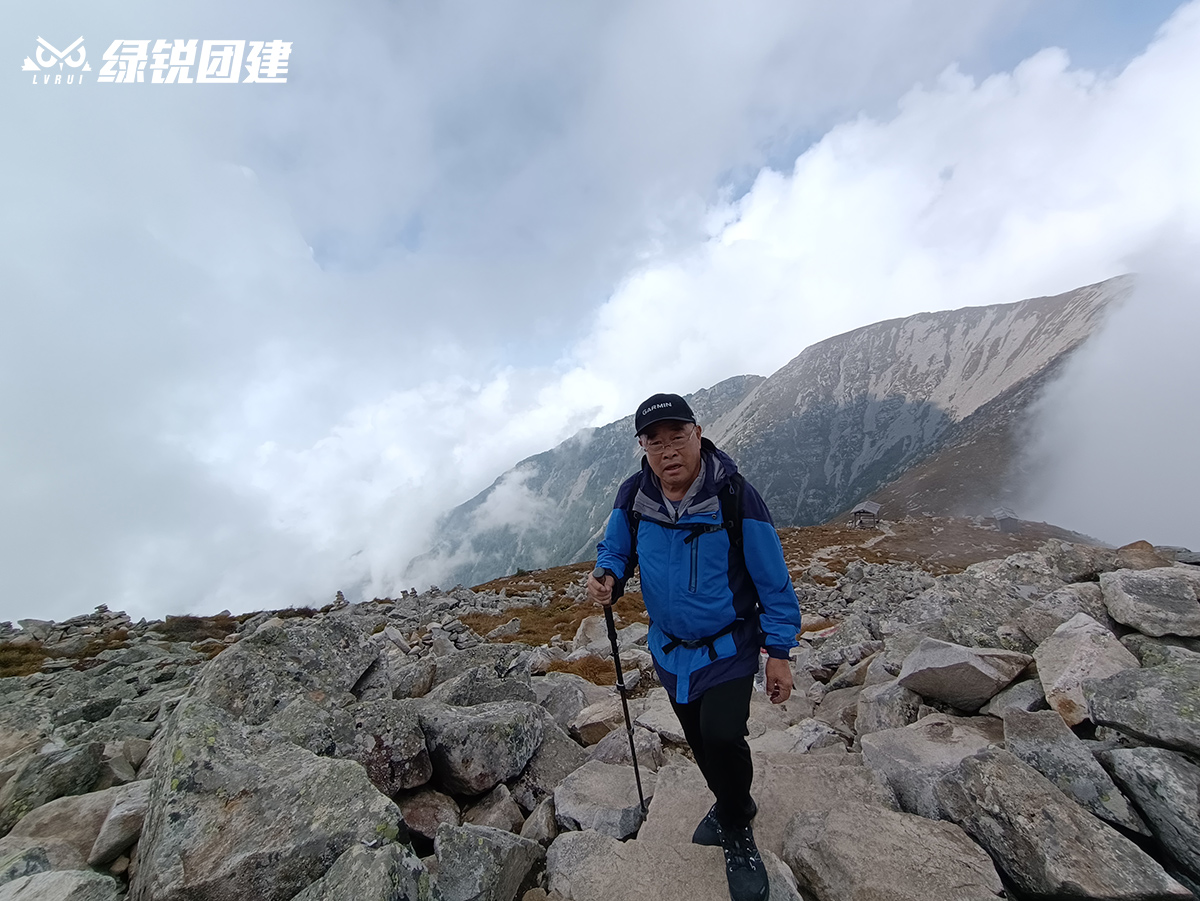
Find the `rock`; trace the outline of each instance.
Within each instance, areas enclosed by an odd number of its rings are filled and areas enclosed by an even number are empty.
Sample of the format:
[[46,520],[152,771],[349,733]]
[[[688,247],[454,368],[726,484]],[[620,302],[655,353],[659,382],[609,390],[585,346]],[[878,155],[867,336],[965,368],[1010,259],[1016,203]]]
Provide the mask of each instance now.
[[[560,827],[567,830],[591,829],[621,840],[635,833],[641,825],[643,817],[633,767],[589,761],[569,775],[553,792],[553,797],[556,819]],[[657,774],[647,771],[641,774],[642,791],[648,802],[653,795]]]
[[814,710],[813,718],[826,724],[848,740],[852,740],[855,735],[855,726],[858,700],[863,690],[861,685],[847,688],[831,690],[826,692]]
[[354,624],[344,619],[328,617],[314,622],[298,619],[266,622],[253,633],[217,656],[203,669],[195,685],[193,696],[228,712],[250,724],[262,724],[295,697],[315,692],[322,696],[350,692],[376,661],[378,650]]
[[355,717],[347,709],[325,703],[318,703],[305,695],[293,699],[273,714],[268,721],[270,728],[294,744],[319,756],[350,757],[354,755],[357,738]]
[[594,644],[609,643],[604,615],[593,615],[582,619],[578,626],[570,648],[573,652],[585,649]]
[[322,877],[294,897],[291,901],[357,901],[364,898],[373,901],[433,901],[437,896],[428,873],[419,858],[405,845],[389,843],[377,849],[372,849],[359,845],[353,846],[342,854]]
[[934,790],[939,809],[982,845],[1020,894],[1038,897],[1104,898],[1114,901],[1153,901],[1172,898],[1187,899],[1191,892],[1167,875],[1161,866],[1137,846],[1069,800],[1047,778],[1002,749],[987,749],[963,760],[955,771],[940,778]]
[[373,784],[384,794],[390,797],[405,789],[414,788],[427,783],[433,774],[433,768],[418,714],[411,702],[388,698],[358,704],[355,708],[353,746],[346,754],[338,754],[362,763]]
[[1187,870],[1193,878],[1200,878],[1200,766],[1180,753],[1157,748],[1135,748],[1100,752],[1100,758],[1116,780],[1131,796],[1144,815],[1153,832],[1179,864]]
[[1200,755],[1200,698],[1197,687],[1200,683],[1200,664],[1172,663],[1143,669],[1129,669],[1103,679],[1086,681],[1083,689],[1093,722],[1099,725],[1110,726],[1147,741],[1195,755]]
[[1200,640],[1173,636],[1154,638],[1135,632],[1120,637],[1121,644],[1135,656],[1143,667],[1154,666],[1175,662],[1184,663],[1200,663]]
[[131,881],[129,901],[181,901],[186,898],[254,898],[263,901],[286,901],[321,876],[345,850],[356,843],[389,840],[405,835],[399,809],[373,787],[360,763],[318,757],[280,740],[275,734],[250,728],[225,711],[193,698],[181,702],[164,737],[168,751],[157,761],[148,813],[137,849],[138,868]]
[[1080,613],[1061,626],[1035,650],[1034,656],[1046,700],[1060,715],[1068,725],[1076,725],[1088,718],[1088,706],[1084,696],[1083,684],[1085,680],[1101,678],[1126,670],[1138,668],[1137,661],[1108,630],[1086,614]]
[[52,750],[27,758],[0,791],[0,836],[7,834],[22,818],[37,807],[61,797],[86,793],[98,778],[103,757],[103,743],[93,742],[63,750]]
[[115,798],[87,856],[88,866],[102,866],[110,863],[131,847],[139,839],[148,807],[152,784],[149,779],[129,785],[120,795]]
[[926,637],[906,659],[898,677],[899,684],[924,697],[939,700],[966,711],[976,711],[1015,679],[1033,661],[1028,655],[996,648],[965,647]]
[[884,730],[862,736],[860,740],[864,764],[884,780],[894,792],[902,810],[932,819],[940,818],[940,810],[933,793],[933,786],[940,777],[953,771],[964,758],[1003,740],[1002,722],[990,717],[959,718],[942,714],[932,714],[905,728]]
[[[606,735],[601,741],[592,746],[588,754],[589,759],[611,764],[632,765],[633,760],[631,755],[628,732],[624,730],[614,730]],[[652,772],[657,771],[664,761],[664,753],[661,739],[657,733],[639,726],[634,726],[634,746],[639,767]]]
[[[615,695],[604,700],[590,705],[579,712],[571,723],[569,731],[571,736],[585,746],[596,744],[610,732],[625,725],[624,714],[620,698]],[[631,701],[629,705],[631,717],[636,719],[644,709],[644,705]]]
[[472,706],[483,703],[509,700],[535,703],[537,698],[531,686],[527,672],[520,675],[524,678],[516,676],[501,677],[496,675],[493,666],[485,664],[474,668],[438,685],[426,695],[429,700],[453,706]]
[[1049,709],[1040,680],[1036,677],[1014,683],[996,695],[979,712],[983,714],[1003,718],[1005,711],[1011,708],[1025,711],[1044,710]]
[[915,722],[921,702],[921,696],[901,685],[897,680],[865,687],[858,697],[855,724],[856,733],[860,736],[886,729],[901,728]]
[[849,802],[831,809],[798,812],[788,823],[784,838],[783,858],[796,875],[800,888],[825,901],[927,901],[931,899],[952,899],[956,901],[990,901],[1003,893],[1003,885],[989,857],[957,826],[858,802]]
[[[1143,540],[1130,543],[1118,548],[1115,555],[1114,566],[1117,570],[1145,570],[1170,566],[1172,560],[1163,554],[1157,551],[1151,543]],[[1107,573],[1101,573],[1101,580]]]
[[90,871],[60,871],[41,873],[16,879],[0,886],[0,901],[119,901],[123,896],[118,882],[110,876]]
[[501,783],[463,814],[463,824],[486,826],[511,832],[519,833],[525,818],[521,809],[506,786]]
[[[635,725],[649,730],[658,734],[663,742],[679,744],[686,744],[686,738],[678,718],[668,701],[655,701],[646,705],[643,711],[635,715],[631,709],[631,716],[635,716],[634,721]],[[618,726],[623,725],[623,714]]]
[[493,640],[519,633],[521,628],[521,619],[514,617],[503,624],[497,626],[488,632],[485,637],[489,640]]
[[1144,634],[1157,637],[1165,635],[1200,636],[1200,576],[1183,569],[1165,565],[1161,568],[1136,571],[1127,569],[1101,575],[1101,587],[1106,608],[1114,620],[1134,628]]
[[443,826],[438,831],[435,844],[439,867],[437,886],[442,901],[512,901],[523,881],[535,865],[544,858],[545,852],[539,844],[504,831],[481,826],[467,826],[457,827]]
[[10,836],[0,839],[0,885],[37,873],[61,870],[85,870],[87,865],[84,858],[73,845],[64,840],[55,838],[36,838],[21,836]]
[[[840,761],[819,755],[759,753],[753,755],[754,777],[752,792],[760,808],[753,824],[758,848],[781,855],[786,824],[796,812],[833,809],[852,802],[895,808],[896,800],[892,792],[864,767],[840,765]],[[706,814],[714,800],[698,768],[688,760],[669,762],[659,771],[654,795],[646,821],[638,835],[638,842],[666,845],[673,849],[688,845],[696,825]]]
[[844,748],[847,742],[839,733],[826,723],[810,718],[782,731],[768,732],[748,742],[752,751],[762,753],[784,753],[800,755],[825,748],[833,747]]
[[436,777],[443,787],[454,794],[475,795],[491,790],[495,785],[519,775],[541,743],[544,732],[542,709],[533,703],[505,701],[460,708],[431,704],[421,708],[420,719]]
[[1130,806],[1108,774],[1084,744],[1067,726],[1055,711],[1027,712],[1010,708],[1004,715],[1004,737],[1006,750],[1035,769],[1081,806],[1103,820],[1144,835],[1150,834],[1142,820]]
[[424,697],[432,687],[438,665],[430,658],[423,658],[411,662],[404,666],[396,668],[392,674],[392,693],[394,698],[399,699],[411,698],[415,699]]
[[543,737],[542,741],[517,780],[512,785],[512,796],[524,811],[532,811],[541,801],[550,796],[563,780],[589,760],[589,753],[557,726],[549,712],[541,709]]
[[1034,648],[1051,635],[1058,627],[1079,613],[1085,613],[1103,624],[1108,617],[1099,584],[1090,582],[1065,586],[1036,600],[1027,608],[1019,613],[1012,623],[1032,642]]
[[520,830],[521,837],[536,841],[545,848],[559,835],[552,797],[548,797],[538,804],[525,821]]
[[62,797],[37,808],[20,821],[9,835],[33,838],[52,838],[67,842],[83,858],[87,860],[107,818],[115,804],[129,797],[140,797],[143,810],[148,793],[149,783],[127,785],[86,794]]
[[[729,897],[721,848],[684,844],[670,848],[649,844],[639,840],[623,842],[593,831],[560,833],[547,852],[546,869],[551,896],[568,901],[610,901],[651,898],[661,901],[695,901]],[[795,880],[787,866],[771,851],[764,849],[762,856],[769,876],[771,901],[801,901],[795,887]]]
[[878,654],[873,654],[853,664],[844,661],[828,682],[827,687],[832,690],[861,686],[865,683],[870,666],[877,658]]
[[461,825],[461,817],[458,803],[451,797],[435,790],[426,788],[406,797],[398,798],[397,803],[405,823],[410,830],[431,840],[436,836],[437,829],[444,824],[455,826]]
[[597,686],[576,674],[551,672],[542,677],[532,680],[538,702],[549,710],[560,727],[569,730],[572,722],[581,711],[591,704],[603,701],[613,697],[613,690]]

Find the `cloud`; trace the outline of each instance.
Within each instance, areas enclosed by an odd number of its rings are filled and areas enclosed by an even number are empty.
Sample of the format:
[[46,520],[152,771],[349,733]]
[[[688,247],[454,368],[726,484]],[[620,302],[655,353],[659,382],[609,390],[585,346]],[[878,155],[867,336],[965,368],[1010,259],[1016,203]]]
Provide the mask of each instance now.
[[1030,424],[1031,444],[1022,468],[1030,474],[1024,493],[1021,517],[1056,522],[1119,545],[1138,540],[1200,549],[1200,527],[1194,509],[1195,448],[1200,440],[1200,420],[1193,414],[1195,386],[1200,385],[1200,359],[1195,352],[1195,336],[1200,333],[1200,280],[1194,266],[1200,244],[1168,241],[1136,258],[1139,275],[1132,297],[1112,315],[1101,333],[1074,357],[1060,378],[1047,389]]
[[0,617],[71,615],[102,602],[144,614],[311,603],[355,585],[386,591],[444,511],[488,485],[506,467],[586,426],[621,416],[651,389],[693,390],[740,371],[768,372],[814,339],[911,309],[1015,299],[1112,275],[1161,223],[1191,216],[1193,143],[1185,103],[1194,90],[1195,6],[1187,7],[1145,56],[1112,78],[1074,71],[1054,52],[1036,57],[1011,74],[976,82],[946,65],[975,55],[1012,4],[612,4],[590,7],[509,2],[463,17],[449,7],[371,1],[350,11],[307,0],[288,5],[84,3],[15,10],[0,49],[19,64],[38,33],[83,32],[96,59],[106,37],[232,34],[294,40],[293,72],[285,89],[166,90],[146,84],[53,94],[0,78],[10,140],[0,151],[6,328],[0,331],[1,568],[10,582]]

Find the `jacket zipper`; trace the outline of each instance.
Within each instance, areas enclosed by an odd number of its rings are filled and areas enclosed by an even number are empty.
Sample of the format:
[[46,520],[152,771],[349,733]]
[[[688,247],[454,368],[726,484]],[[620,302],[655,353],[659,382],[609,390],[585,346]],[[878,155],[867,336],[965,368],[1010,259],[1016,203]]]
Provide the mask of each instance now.
[[698,533],[691,542],[689,592],[695,593],[697,584],[698,551],[699,537]]

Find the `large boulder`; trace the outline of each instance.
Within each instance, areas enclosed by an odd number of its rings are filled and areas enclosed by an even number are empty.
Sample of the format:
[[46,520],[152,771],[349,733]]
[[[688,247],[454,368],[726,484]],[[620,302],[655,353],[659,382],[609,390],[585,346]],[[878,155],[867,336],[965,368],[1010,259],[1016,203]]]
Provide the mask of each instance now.
[[1006,750],[1035,769],[1052,782],[1066,795],[1100,818],[1134,832],[1150,835],[1144,823],[1085,744],[1076,736],[1055,711],[1028,712],[1011,708],[1004,714],[1004,737]]
[[[590,831],[561,833],[547,851],[546,870],[551,898],[567,901],[610,901],[651,898],[661,901],[692,901],[729,898],[722,849],[684,843],[674,847],[648,843],[640,840],[621,842],[609,836]],[[763,849],[761,855],[768,871],[771,901],[801,901],[791,871],[772,851]]]
[[530,812],[542,801],[553,793],[555,789],[564,779],[591,759],[589,753],[558,726],[549,712],[539,708],[542,721],[543,739],[516,781],[512,785],[512,796],[525,812]]
[[963,760],[955,770],[937,781],[934,791],[940,811],[980,843],[1020,894],[1036,897],[1100,898],[1112,901],[1158,901],[1189,898],[1191,892],[1170,877],[1156,861],[1130,841],[1074,803],[1041,774],[1006,751],[992,747]]
[[752,752],[763,753],[783,753],[799,755],[827,748],[836,747],[843,750],[846,746],[846,740],[843,735],[826,723],[811,717],[781,731],[768,732],[748,742]]
[[1141,748],[1100,751],[1100,758],[1116,780],[1130,795],[1141,810],[1153,832],[1176,860],[1195,879],[1200,880],[1200,766],[1182,754],[1164,749]]
[[388,698],[360,703],[354,707],[354,735],[351,748],[343,756],[356,760],[364,766],[369,777],[379,790],[390,797],[403,790],[423,785],[432,777],[433,769],[418,713],[413,702]]
[[998,648],[966,647],[926,637],[906,659],[898,677],[899,684],[925,698],[938,700],[965,711],[974,712],[1013,681],[1033,661],[1028,655]]
[[465,811],[463,815],[463,824],[486,826],[516,833],[520,832],[525,820],[524,814],[505,784],[500,784]]
[[[895,809],[896,801],[892,792],[865,767],[841,765],[840,759],[816,755],[776,753],[755,753],[752,793],[758,804],[758,813],[753,824],[758,847],[780,856],[783,852],[783,839],[787,823],[797,811],[832,809],[850,803],[865,803]],[[706,814],[714,800],[698,768],[688,761],[674,761],[660,769],[646,822],[637,836],[639,842],[680,846],[687,845],[697,824]]]
[[1147,635],[1158,637],[1165,635],[1200,636],[1200,573],[1194,573],[1183,567],[1164,566],[1160,568],[1141,570],[1123,570],[1101,574],[1100,581],[1105,605],[1113,619]]
[[434,901],[438,898],[432,880],[423,863],[407,846],[395,843],[387,843],[376,850],[359,845],[351,847],[342,854],[323,876],[294,897],[291,901],[359,901],[364,898],[373,901]]
[[225,650],[205,666],[195,685],[193,695],[251,724],[262,724],[295,697],[312,693],[322,697],[350,693],[376,660],[379,650],[355,624],[343,618],[327,618],[312,622],[297,618],[284,621],[276,619],[265,622],[252,634]]
[[265,901],[286,901],[323,874],[346,849],[357,843],[395,839],[403,828],[399,809],[373,787],[360,763],[317,757],[280,739],[276,734],[246,727],[230,714],[194,698],[182,701],[164,738],[168,748],[156,767],[148,815],[138,845],[139,865],[130,885],[130,901],[177,901],[202,897],[211,901],[231,901],[251,897]]
[[439,684],[425,695],[429,700],[453,706],[472,706],[477,704],[509,700],[536,703],[537,697],[530,683],[530,678],[527,672],[505,676],[497,675],[493,664],[482,664]]
[[[591,829],[622,840],[637,832],[643,819],[633,767],[589,761],[565,778],[553,793],[554,806],[558,824],[564,829],[571,830]],[[647,801],[654,796],[656,774],[648,771],[640,774],[642,791]]]
[[538,843],[499,829],[469,825],[459,827],[443,826],[438,830],[435,846],[438,862],[437,888],[441,901],[513,901],[520,886],[534,866],[544,858],[545,852]]
[[120,901],[122,896],[119,883],[110,876],[92,871],[58,871],[41,873],[16,879],[0,886],[0,901]]
[[538,702],[544,706],[553,716],[557,724],[564,729],[568,729],[575,718],[583,709],[591,704],[605,700],[613,696],[613,689],[595,685],[582,677],[571,673],[549,672],[543,676],[533,679],[532,686]]
[[6,835],[16,824],[32,810],[58,798],[88,792],[99,776],[103,759],[103,743],[93,742],[61,750],[51,750],[27,757],[0,791],[0,836]]
[[902,728],[915,722],[921,703],[920,695],[903,686],[897,680],[864,687],[857,700],[856,733],[860,736],[887,729]]
[[396,800],[404,821],[410,831],[433,840],[439,827],[444,824],[455,826],[461,825],[461,812],[457,802],[450,796],[430,788],[426,788]]
[[832,808],[798,812],[789,822],[784,835],[783,858],[797,877],[800,888],[825,901],[928,901],[933,898],[957,901],[993,901],[1004,889],[990,857],[957,826],[852,800]]
[[940,777],[953,771],[964,758],[1003,740],[1003,723],[991,717],[962,718],[941,714],[932,714],[907,727],[878,731],[861,737],[863,763],[888,784],[894,792],[902,810],[933,819],[939,818],[940,810],[933,792],[933,786]]
[[1108,629],[1084,613],[1080,613],[1061,626],[1034,651],[1038,673],[1046,700],[1068,725],[1077,725],[1090,717],[1083,687],[1084,680],[1102,678],[1127,670],[1139,668],[1138,661]]
[[54,838],[35,838],[10,835],[0,839],[0,885],[34,874],[60,870],[84,870],[87,866],[85,859],[74,846],[65,840]]
[[1127,669],[1107,678],[1085,682],[1083,689],[1092,720],[1099,725],[1109,726],[1144,740],[1195,755],[1200,755],[1200,664],[1187,662],[1166,664],[1142,669]]
[[[633,755],[630,750],[629,733],[624,730],[615,730],[607,735],[587,751],[589,759],[611,764],[633,765]],[[657,771],[664,762],[664,752],[661,738],[657,733],[635,725],[633,732],[634,738],[634,751],[639,766],[650,771]]]
[[114,801],[89,852],[87,859],[90,866],[102,866],[110,863],[123,853],[130,849],[140,836],[148,809],[152,785],[148,779],[128,785]]
[[449,707],[430,703],[420,709],[420,721],[436,776],[441,785],[453,794],[474,795],[489,791],[497,784],[519,775],[542,742],[544,731],[543,711],[538,705],[526,702],[507,701],[481,704],[470,707]]

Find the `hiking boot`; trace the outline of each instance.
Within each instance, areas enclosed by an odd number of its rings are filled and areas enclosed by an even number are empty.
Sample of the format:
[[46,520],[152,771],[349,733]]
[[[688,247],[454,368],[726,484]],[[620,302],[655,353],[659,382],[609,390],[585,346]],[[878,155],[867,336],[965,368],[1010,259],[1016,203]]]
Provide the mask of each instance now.
[[766,901],[769,897],[769,884],[766,868],[755,843],[751,827],[747,826],[729,829],[721,828],[721,843],[725,857],[727,878],[731,901]]
[[[717,806],[715,803],[695,829],[691,842],[695,844],[709,846],[721,846],[721,826],[716,811]],[[751,819],[757,814],[757,804],[751,799],[752,812]]]
[[691,841],[695,844],[709,846],[721,846],[721,827],[716,812],[716,804],[714,804],[696,828]]

